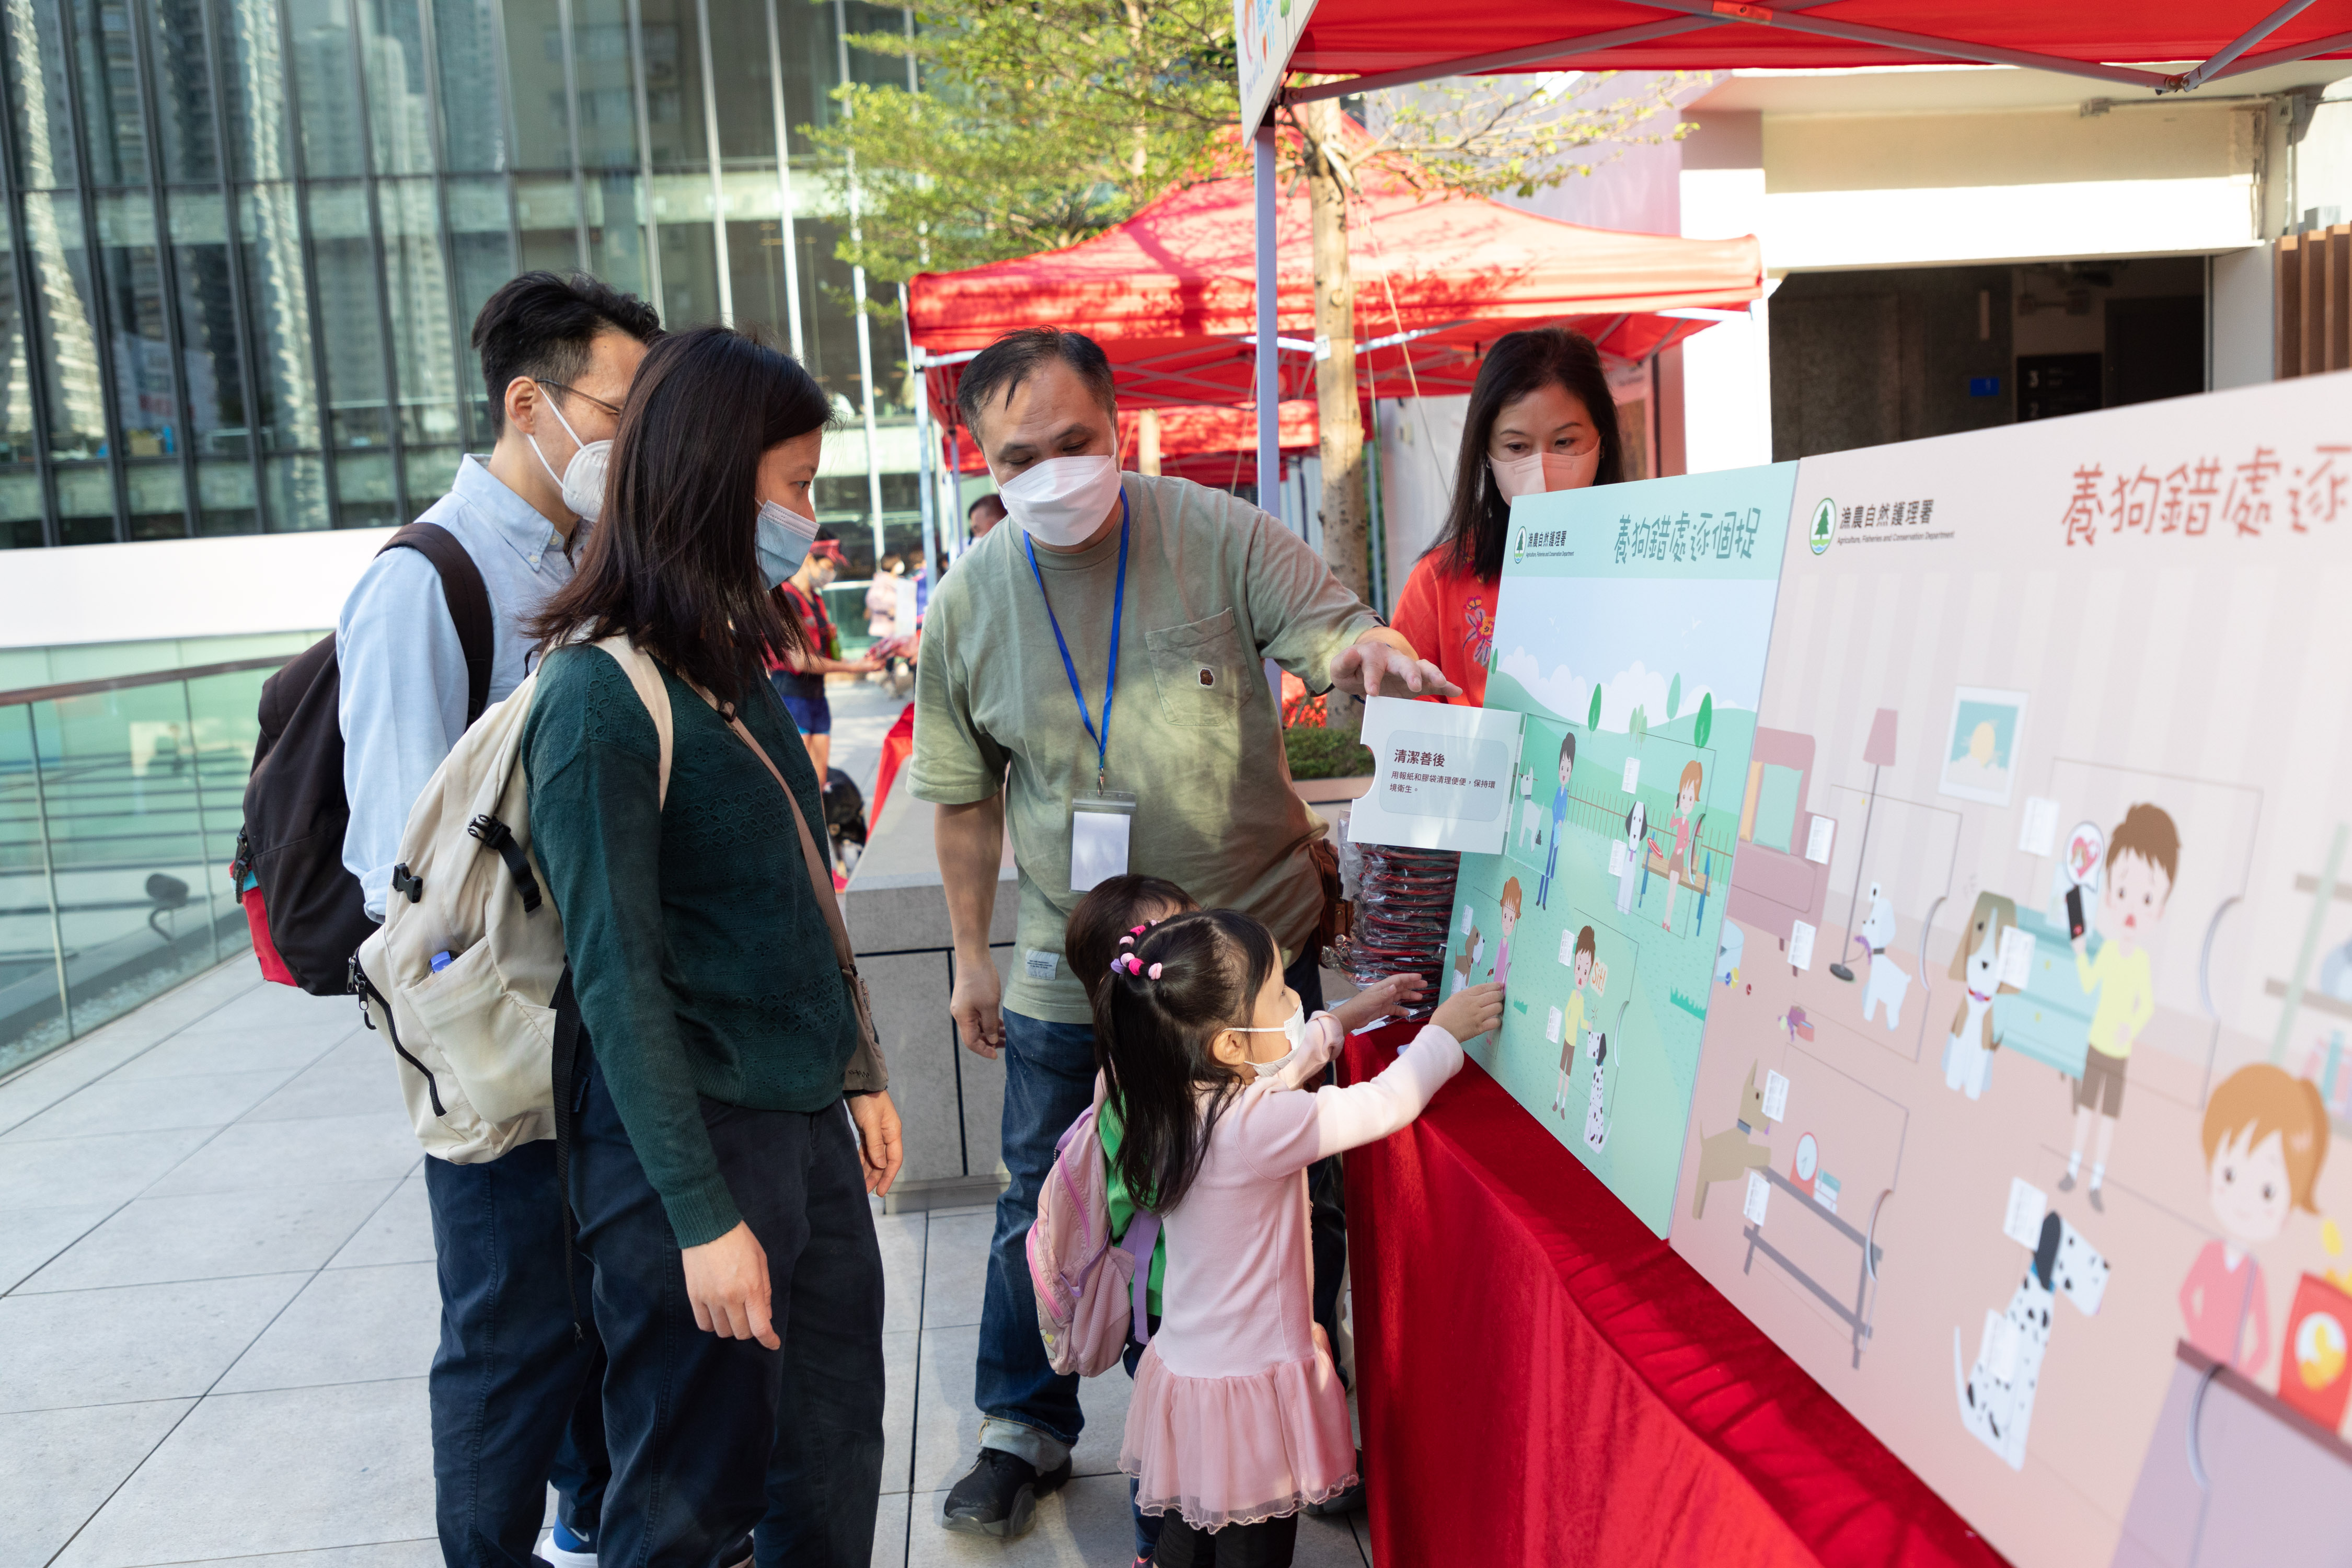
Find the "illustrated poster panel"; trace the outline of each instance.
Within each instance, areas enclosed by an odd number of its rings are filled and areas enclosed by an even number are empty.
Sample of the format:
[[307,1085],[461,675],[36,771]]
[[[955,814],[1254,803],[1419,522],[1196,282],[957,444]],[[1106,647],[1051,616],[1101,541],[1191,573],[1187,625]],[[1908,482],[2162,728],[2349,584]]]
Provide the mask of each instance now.
[[1503,1027],[1469,1046],[1472,1056],[1661,1236],[1665,1235],[1725,902],[1793,482],[1794,464],[1523,498],[1516,505],[1499,596],[1486,704],[1527,714],[1502,854],[1462,857],[1447,985],[1502,978],[1508,988]]
[[1738,832],[1737,863],[1671,1235],[1677,1248],[2022,1568],[2317,1561],[2342,1552],[2352,1454],[2344,1445],[2351,1275],[2327,1216],[2352,1206],[2352,377],[2338,375],[1803,460]]

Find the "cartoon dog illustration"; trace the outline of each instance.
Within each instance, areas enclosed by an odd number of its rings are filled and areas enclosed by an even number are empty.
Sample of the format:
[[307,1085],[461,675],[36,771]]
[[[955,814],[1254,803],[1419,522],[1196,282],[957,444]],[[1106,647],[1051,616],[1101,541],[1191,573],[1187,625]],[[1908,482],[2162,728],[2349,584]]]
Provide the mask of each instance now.
[[1538,826],[1548,820],[1533,797],[1534,775],[1531,767],[1523,773],[1517,782],[1517,793],[1520,798],[1516,847],[1524,847],[1533,841],[1540,845],[1541,840]]
[[1454,979],[1449,994],[1463,990],[1470,982],[1471,975],[1483,954],[1483,939],[1475,923],[1475,918],[1468,917],[1465,906],[1465,926],[1461,951],[1455,955],[1453,963]]
[[2005,896],[1985,891],[1977,897],[1969,923],[1954,955],[1949,975],[1965,988],[1948,1038],[1943,1058],[1947,1088],[1964,1092],[1971,1100],[1980,1098],[1988,1080],[1992,1052],[1999,1047],[1992,1019],[1992,1001],[1997,994],[2015,993],[2018,987],[1997,981],[2001,932],[2016,928],[2015,902]]
[[1869,972],[1864,992],[1864,1016],[1866,1023],[1883,1003],[1886,1010],[1886,1024],[1891,1031],[1898,1028],[1903,1002],[1912,983],[1912,977],[1885,955],[1896,935],[1896,922],[1891,901],[1885,894],[1881,885],[1874,881],[1869,888],[1870,913],[1855,938],[1868,948]]
[[1735,1129],[1703,1137],[1692,1213],[1695,1219],[1702,1217],[1709,1186],[1717,1183],[1769,1164],[1772,1153],[1767,1144],[1749,1142],[1750,1133],[1765,1122],[1762,1094],[1757,1084],[1757,1068],[1751,1063],[1742,1089],[1740,1113]]
[[1956,1325],[1953,1342],[1956,1391],[1962,1425],[2013,1469],[2021,1470],[2038,1384],[2051,1336],[2055,1295],[2064,1295],[2086,1316],[2096,1314],[2110,1271],[2108,1262],[2056,1213],[2045,1213],[2031,1262],[2002,1318],[1989,1313],[1983,1344],[1972,1369],[1963,1374],[1961,1331]]
[[1586,1033],[1585,1054],[1592,1064],[1587,1120],[1584,1134],[1588,1145],[1597,1152],[1605,1149],[1607,1128],[1604,1100],[1604,1067],[1609,1048],[1606,1033],[1589,1029]]

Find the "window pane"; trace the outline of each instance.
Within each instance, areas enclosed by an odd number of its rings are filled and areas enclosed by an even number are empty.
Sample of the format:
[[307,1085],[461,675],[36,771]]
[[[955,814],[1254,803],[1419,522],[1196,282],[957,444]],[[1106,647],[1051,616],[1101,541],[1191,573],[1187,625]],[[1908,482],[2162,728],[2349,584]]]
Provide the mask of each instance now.
[[[528,169],[569,169],[572,161],[566,106],[563,41],[557,0],[504,0],[504,20],[509,71],[513,79],[518,167]],[[445,70],[444,109],[455,102],[454,80]]]
[[231,274],[226,239],[225,205],[218,196],[173,193],[168,208],[190,404],[184,427],[199,456],[244,455],[249,447],[241,376],[241,344],[237,334]]
[[205,50],[202,0],[149,0],[150,46],[158,110],[157,119],[166,178],[173,182],[205,182],[218,179],[218,163],[213,117],[214,106]]
[[[0,378],[0,465],[21,465],[35,457],[35,418],[26,370],[34,360],[29,324],[17,296],[13,239],[8,230],[5,209],[0,207],[0,348],[5,350],[7,374]],[[6,501],[0,498],[0,518],[11,525],[23,520],[17,514],[5,510]],[[37,489],[29,515],[37,522],[41,510]],[[0,478],[0,492],[5,492],[7,480]]]
[[[495,0],[432,0],[447,166],[454,171],[502,171],[509,167],[507,145],[506,85],[499,76],[500,52]],[[556,74],[557,98],[551,119],[558,140],[564,134],[560,66]],[[519,89],[524,73],[520,56],[511,68],[518,78],[518,95],[528,104],[531,98]]]
[[333,444],[341,448],[387,445],[391,437],[377,288],[362,186],[353,183],[309,185],[306,195],[317,279],[320,330],[328,382],[325,396],[331,416]]
[[331,527],[322,460],[313,454],[268,457],[264,466],[268,530],[275,532],[317,531]]
[[[492,293],[520,270],[514,258],[504,181],[452,179],[446,186],[457,294],[452,328],[453,352],[457,355],[457,392],[469,416],[467,436],[486,448],[494,438],[478,359],[470,344],[471,324]],[[578,265],[574,231],[567,221],[556,269],[568,270]],[[563,184],[566,216],[572,205],[570,184]],[[419,492],[412,479],[410,501],[415,507]],[[524,267],[546,264],[529,260]]]
[[147,180],[147,164],[127,0],[73,0],[72,9],[81,66],[81,105],[94,184],[135,185]]
[[789,320],[781,222],[730,222],[728,226],[732,292],[737,324],[743,328],[759,327],[777,344],[790,346]]
[[200,509],[199,531],[204,537],[255,533],[260,531],[255,499],[255,479],[252,466],[248,461],[200,460],[196,468]]
[[116,541],[113,514],[113,478],[104,463],[62,465],[55,473],[60,516],[59,542],[68,544],[110,542]]
[[402,521],[393,484],[393,462],[390,451],[340,455],[335,468],[338,499],[336,526],[341,528],[396,526]]
[[457,447],[406,449],[405,467],[410,508],[418,514],[449,491],[462,455]]
[[[315,448],[320,440],[319,395],[310,359],[312,336],[294,195],[290,185],[280,184],[250,188],[241,194],[238,227],[260,402],[253,421],[265,449]],[[273,530],[289,526],[273,518]]]
[[297,82],[305,174],[312,178],[362,174],[361,127],[354,82],[348,15],[343,0],[286,0]]
[[643,215],[639,199],[640,182],[635,175],[604,174],[588,183],[589,269],[613,287],[641,295],[649,292],[645,268]]
[[648,121],[652,162],[656,168],[704,166],[707,142],[700,64],[702,52],[694,0],[641,0]]
[[575,0],[573,6],[575,68],[579,98],[581,159],[587,167],[635,168],[639,164],[629,34],[623,0]]
[[713,231],[708,221],[697,223],[660,225],[663,296],[661,312],[665,324],[672,330],[716,321],[719,316]]
[[783,71],[790,151],[796,155],[816,157],[817,151],[802,128],[829,124],[835,107],[828,95],[837,80],[835,38],[831,7],[801,3],[797,0],[774,0]]
[[74,185],[76,177],[65,70],[66,55],[57,5],[27,0],[9,0],[0,7],[8,36],[8,96],[16,128],[18,178],[23,185],[36,188]]
[[858,364],[852,300],[853,272],[848,265],[838,260],[834,253],[842,232],[832,223],[803,217],[795,222],[807,367],[834,398],[836,411],[860,408],[863,392]]
[[216,8],[226,11],[228,43],[224,68],[226,120],[230,129],[233,170],[240,180],[278,181],[292,178],[295,162],[287,134],[287,110],[291,88],[280,44],[275,0],[215,0]]
[[40,547],[45,543],[40,486],[37,474],[28,464],[0,465],[0,549]]
[[176,462],[131,463],[126,469],[129,534],[131,541],[185,537],[184,475]]
[[435,168],[421,16],[415,0],[360,0],[359,11],[374,165],[377,174],[429,174]]
[[727,161],[772,159],[775,152],[775,120],[771,95],[770,54],[766,4],[761,0],[715,0],[709,5],[714,99],[718,110],[720,153]]
[[108,301],[119,416],[124,435],[126,455],[133,458],[163,457],[176,453],[183,420],[176,394],[152,202],[144,192],[102,194],[96,202]]
[[[403,440],[413,443],[454,441],[459,437],[458,395],[448,276],[438,226],[435,185],[428,178],[383,181],[377,189],[398,384]],[[502,226],[499,248],[505,249]]]
[[100,373],[100,354],[89,307],[91,284],[79,205],[71,195],[34,192],[25,195],[26,234],[44,305],[44,372],[49,401],[51,456],[58,461],[98,457],[105,443],[105,422]]

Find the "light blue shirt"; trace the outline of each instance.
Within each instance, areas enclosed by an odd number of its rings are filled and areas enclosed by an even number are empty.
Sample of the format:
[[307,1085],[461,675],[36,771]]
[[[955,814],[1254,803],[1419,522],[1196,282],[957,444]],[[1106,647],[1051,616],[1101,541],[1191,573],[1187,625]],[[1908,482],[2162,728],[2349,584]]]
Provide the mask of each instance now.
[[[341,855],[344,865],[360,880],[369,917],[382,921],[401,837],[414,803],[467,727],[467,661],[436,570],[421,552],[401,548],[376,556],[347,599],[337,626],[341,726],[345,742],[344,783],[351,813]],[[463,458],[449,493],[419,516],[453,532],[482,574],[492,612],[493,654],[488,700],[495,704],[514,691],[531,668],[535,647],[520,628],[573,574],[563,539],[545,517],[468,455]]]

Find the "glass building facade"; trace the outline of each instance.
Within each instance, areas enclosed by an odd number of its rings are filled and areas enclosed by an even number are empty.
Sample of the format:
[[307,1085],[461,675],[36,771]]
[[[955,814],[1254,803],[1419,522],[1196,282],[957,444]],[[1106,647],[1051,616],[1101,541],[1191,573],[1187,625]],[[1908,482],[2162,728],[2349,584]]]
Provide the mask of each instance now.
[[900,7],[808,0],[0,0],[0,548],[387,525],[411,518],[446,490],[460,453],[490,445],[486,393],[467,336],[482,300],[520,269],[583,268],[657,303],[667,326],[719,320],[760,326],[800,353],[844,416],[819,487],[819,508],[865,566],[877,521],[894,551],[914,544],[919,491],[902,336],[892,321],[869,321],[862,355],[853,270],[837,260],[839,163],[811,147],[803,127],[827,121],[840,74],[904,83],[905,61],[845,50],[840,34],[900,30]]

